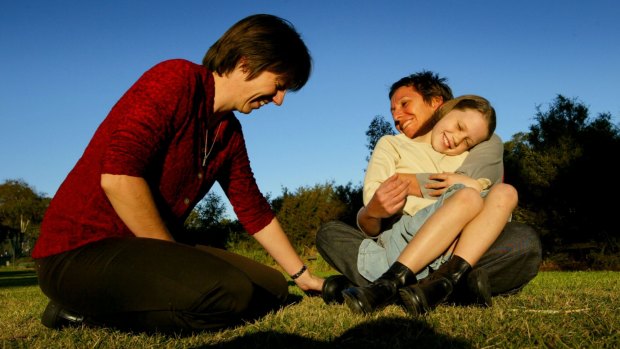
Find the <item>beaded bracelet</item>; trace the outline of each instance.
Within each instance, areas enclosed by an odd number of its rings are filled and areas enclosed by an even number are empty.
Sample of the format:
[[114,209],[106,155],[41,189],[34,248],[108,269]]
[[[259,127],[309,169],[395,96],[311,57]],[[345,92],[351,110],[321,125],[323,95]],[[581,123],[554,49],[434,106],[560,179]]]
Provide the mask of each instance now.
[[294,280],[298,278],[307,270],[307,266],[305,265],[303,265],[301,269],[296,273],[295,274],[290,276],[292,280]]

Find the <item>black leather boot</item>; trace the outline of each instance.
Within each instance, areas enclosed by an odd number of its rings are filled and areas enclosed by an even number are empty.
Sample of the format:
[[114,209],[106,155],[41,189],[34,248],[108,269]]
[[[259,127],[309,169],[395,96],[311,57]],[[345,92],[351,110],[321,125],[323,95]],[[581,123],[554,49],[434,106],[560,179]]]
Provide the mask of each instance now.
[[466,261],[460,257],[455,255],[449,261],[445,263],[437,270],[419,284],[406,287],[399,290],[401,299],[408,313],[415,316],[426,313],[433,309],[438,305],[446,302],[453,297],[456,293],[468,292],[470,291],[462,291],[467,288],[470,281],[476,289],[478,287],[477,296],[484,297],[485,291],[490,301],[490,294],[488,291],[488,278],[484,279],[479,279],[480,274],[475,273],[471,279],[468,277],[472,269],[471,265]]
[[344,300],[347,305],[353,312],[367,314],[380,309],[388,305],[396,303],[398,299],[398,292],[399,288],[418,283],[415,274],[407,267],[399,262],[395,262],[382,276],[367,286],[349,288],[343,291]]
[[343,275],[333,275],[326,278],[323,285],[322,290],[322,298],[326,304],[340,304],[344,303],[344,299],[342,293],[346,289],[356,285]]
[[448,301],[448,302],[463,306],[477,306],[488,307],[492,306],[492,301],[490,289],[490,285],[487,271],[480,268],[475,268],[464,276],[457,284],[456,287]]
[[49,328],[54,329],[60,329],[66,327],[79,326],[84,323],[84,317],[77,314],[71,312],[63,308],[58,304],[50,300],[44,311],[42,315],[41,321],[43,325]]

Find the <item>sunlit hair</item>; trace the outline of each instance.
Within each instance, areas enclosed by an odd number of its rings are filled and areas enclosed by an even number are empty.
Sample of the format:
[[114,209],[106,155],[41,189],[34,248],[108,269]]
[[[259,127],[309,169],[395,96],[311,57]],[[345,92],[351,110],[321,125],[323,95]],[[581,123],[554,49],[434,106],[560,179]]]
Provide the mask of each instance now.
[[463,111],[467,109],[475,110],[481,113],[488,126],[488,133],[485,139],[486,140],[490,139],[496,128],[496,114],[495,110],[487,99],[476,95],[463,95],[447,101],[436,110],[429,121],[429,125],[434,125],[442,118],[452,110],[459,110]]
[[249,73],[248,80],[255,78],[265,70],[281,76],[279,82],[282,87],[288,90],[296,91],[302,88],[308,80],[312,69],[312,59],[308,49],[293,25],[286,20],[273,15],[263,14],[257,14],[242,19],[225,32],[223,36],[209,48],[203,60],[203,65],[210,70],[222,75],[232,72],[240,61],[244,63],[243,68]]
[[424,102],[430,105],[434,97],[441,97],[443,102],[452,99],[453,95],[451,89],[446,83],[447,79],[445,78],[440,78],[437,74],[425,70],[402,78],[396,82],[390,87],[389,94],[389,98],[390,100],[397,89],[404,86],[413,87],[417,92],[421,94]]

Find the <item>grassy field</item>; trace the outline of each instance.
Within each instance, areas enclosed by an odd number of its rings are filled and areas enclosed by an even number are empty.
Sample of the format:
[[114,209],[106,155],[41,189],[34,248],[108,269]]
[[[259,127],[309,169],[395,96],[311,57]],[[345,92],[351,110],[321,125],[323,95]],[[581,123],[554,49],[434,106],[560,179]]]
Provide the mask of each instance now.
[[494,306],[486,309],[471,307],[441,306],[426,316],[412,319],[400,308],[391,306],[373,315],[365,316],[352,314],[345,306],[326,306],[319,297],[307,297],[291,283],[290,291],[299,301],[253,323],[225,330],[181,337],[159,335],[129,334],[107,329],[71,328],[58,331],[48,329],[41,325],[39,318],[46,304],[46,299],[37,286],[35,274],[29,269],[11,269],[3,267],[0,271],[0,348],[296,348],[388,348],[392,349],[409,348],[620,348],[620,272],[541,272],[519,295],[494,298]]

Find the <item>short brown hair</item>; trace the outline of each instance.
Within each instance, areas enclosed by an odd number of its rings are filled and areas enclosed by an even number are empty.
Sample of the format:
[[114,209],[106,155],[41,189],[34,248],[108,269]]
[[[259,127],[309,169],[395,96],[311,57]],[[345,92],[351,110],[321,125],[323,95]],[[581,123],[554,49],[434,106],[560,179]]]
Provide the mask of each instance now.
[[245,64],[244,68],[249,72],[248,79],[250,80],[258,76],[261,72],[268,71],[280,75],[283,80],[281,84],[286,89],[294,91],[301,89],[309,79],[312,65],[312,59],[308,49],[298,33],[290,22],[276,16],[265,14],[257,14],[242,19],[225,32],[208,50],[203,60],[203,65],[212,71],[222,75],[232,72],[243,57]]
[[397,89],[404,86],[409,86],[421,94],[424,102],[430,105],[434,97],[442,97],[442,103],[453,98],[453,95],[451,89],[447,83],[447,79],[439,76],[431,71],[423,70],[423,71],[406,76],[395,82],[390,88],[388,96],[390,100]]

